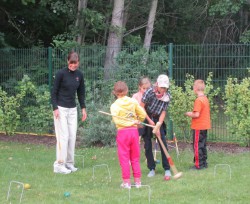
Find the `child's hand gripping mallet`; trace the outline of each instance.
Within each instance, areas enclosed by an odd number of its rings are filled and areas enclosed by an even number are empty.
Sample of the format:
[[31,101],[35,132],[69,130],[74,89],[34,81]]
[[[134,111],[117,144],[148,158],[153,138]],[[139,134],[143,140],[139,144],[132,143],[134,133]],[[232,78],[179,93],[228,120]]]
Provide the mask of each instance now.
[[154,127],[158,127],[158,129],[154,128],[153,131],[153,133],[157,136],[157,140],[158,139],[161,146],[164,152],[166,157],[167,157],[170,167],[172,170],[174,174],[174,179],[177,179],[181,177],[182,176],[182,172],[178,172],[177,168],[175,166],[173,161],[166,148],[161,139],[161,137],[162,136],[158,135],[157,131],[158,133],[159,128],[161,125],[161,123],[157,122],[156,126]]

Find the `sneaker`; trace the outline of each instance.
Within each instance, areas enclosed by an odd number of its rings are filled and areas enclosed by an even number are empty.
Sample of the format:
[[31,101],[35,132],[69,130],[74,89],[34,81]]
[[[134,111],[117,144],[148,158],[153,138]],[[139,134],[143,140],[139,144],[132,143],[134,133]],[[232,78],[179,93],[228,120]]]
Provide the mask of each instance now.
[[131,185],[128,183],[123,183],[119,186],[122,188],[127,189],[131,189]]
[[155,176],[155,170],[153,169],[148,173],[147,177],[151,177]]
[[141,183],[142,182],[135,182],[135,186],[136,188],[140,188],[142,186]]
[[164,180],[170,180],[171,178],[171,174],[170,170],[165,170]]
[[75,172],[79,169],[75,167],[71,164],[66,164],[66,168],[72,171],[73,172]]
[[65,166],[61,165],[57,166],[54,166],[54,173],[68,174],[71,173],[71,170],[67,169]]

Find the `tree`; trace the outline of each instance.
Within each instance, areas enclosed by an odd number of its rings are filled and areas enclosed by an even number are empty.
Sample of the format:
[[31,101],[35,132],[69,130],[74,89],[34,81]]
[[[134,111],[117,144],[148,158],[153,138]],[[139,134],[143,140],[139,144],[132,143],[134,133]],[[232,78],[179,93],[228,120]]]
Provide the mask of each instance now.
[[145,47],[148,52],[150,47],[150,46],[153,33],[154,28],[154,24],[156,13],[157,8],[158,0],[152,0],[150,11],[148,19],[147,27],[146,28],[146,32],[144,40],[144,49]]
[[108,44],[107,45],[105,63],[104,67],[105,73],[105,79],[109,79],[111,78],[111,74],[115,66],[115,60],[117,56],[121,49],[121,45],[123,36],[124,28],[123,29],[124,13],[124,0],[114,0],[114,5],[112,15],[112,19],[111,24],[109,30]]
[[78,9],[77,13],[76,22],[75,24],[76,28],[79,28],[79,33],[76,38],[77,43],[80,45],[81,45],[84,40],[86,33],[86,29],[85,31],[83,26],[84,24],[82,16],[81,18],[81,13],[85,8],[86,10],[87,4],[87,0],[78,0]]

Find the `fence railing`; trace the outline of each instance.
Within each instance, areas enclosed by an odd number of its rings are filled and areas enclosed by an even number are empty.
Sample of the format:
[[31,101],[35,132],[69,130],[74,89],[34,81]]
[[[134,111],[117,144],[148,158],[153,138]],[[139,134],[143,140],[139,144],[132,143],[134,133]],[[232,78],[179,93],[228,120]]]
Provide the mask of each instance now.
[[[94,102],[103,100],[110,95],[110,88],[113,84],[113,80],[104,80],[105,73],[108,69],[112,70],[115,80],[120,79],[124,80],[128,83],[131,94],[137,91],[137,85],[139,77],[143,75],[147,75],[154,81],[159,74],[163,73],[167,73],[171,79],[173,79],[177,85],[182,86],[186,78],[186,74],[190,74],[197,78],[206,79],[209,72],[213,72],[213,83],[215,87],[219,87],[223,90],[229,76],[241,79],[247,74],[247,69],[250,63],[250,45],[233,44],[183,45],[178,45],[170,44],[166,46],[156,46],[151,49],[146,61],[142,60],[141,47],[123,47],[120,52],[117,62],[110,67],[104,67],[107,47],[103,46],[88,46],[80,48],[76,51],[80,53],[80,68],[84,73],[86,84],[88,102]],[[35,48],[33,49],[0,49],[0,87],[10,95],[16,95],[16,86],[24,75],[28,75],[33,83],[39,86],[46,86],[49,92],[53,84],[54,75],[58,70],[66,65],[66,61],[68,50],[63,50],[51,48]],[[209,134],[209,139],[216,141],[234,141],[234,136],[229,133],[226,127],[226,123],[228,119],[225,115],[223,107],[224,105],[222,95],[220,95],[217,102],[219,106],[219,114],[216,120],[212,122],[213,127]],[[174,131],[181,135],[176,126],[169,123],[169,129],[170,135]],[[31,132],[30,127],[20,125],[18,131]],[[48,125],[48,133],[53,127],[53,121],[51,117],[51,121]],[[23,105],[30,106],[28,103]]]

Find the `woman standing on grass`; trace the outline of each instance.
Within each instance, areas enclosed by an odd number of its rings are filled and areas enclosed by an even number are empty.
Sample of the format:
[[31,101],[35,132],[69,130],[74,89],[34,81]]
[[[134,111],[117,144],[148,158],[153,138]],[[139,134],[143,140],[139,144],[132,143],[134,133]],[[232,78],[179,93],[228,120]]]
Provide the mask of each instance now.
[[76,137],[77,127],[77,109],[75,99],[77,92],[78,99],[82,112],[82,121],[85,121],[87,117],[85,102],[85,87],[83,73],[78,70],[79,64],[79,57],[77,53],[72,51],[68,55],[67,61],[68,65],[67,67],[62,69],[57,72],[53,88],[51,95],[53,110],[55,130],[57,142],[56,153],[56,160],[54,163],[54,173],[68,174],[77,170],[74,165],[74,157]]

